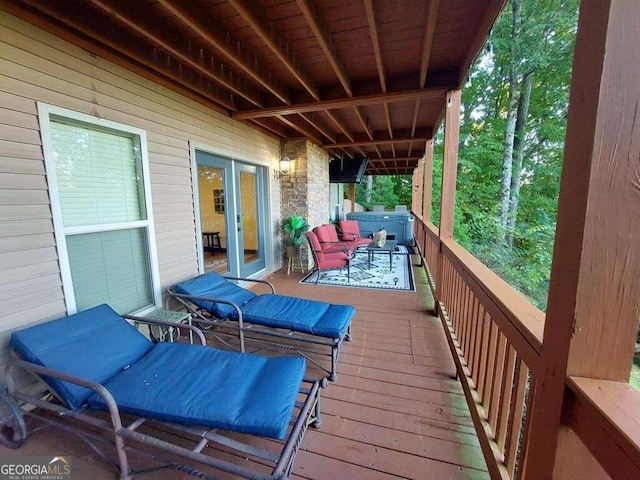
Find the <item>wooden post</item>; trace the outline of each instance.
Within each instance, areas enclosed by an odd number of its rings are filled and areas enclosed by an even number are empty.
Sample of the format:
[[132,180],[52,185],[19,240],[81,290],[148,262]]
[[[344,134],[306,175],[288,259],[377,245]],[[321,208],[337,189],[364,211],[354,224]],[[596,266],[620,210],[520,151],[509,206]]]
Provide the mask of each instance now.
[[567,435],[559,435],[563,397],[567,375],[622,381],[628,380],[640,313],[638,294],[640,290],[640,214],[640,121],[638,117],[640,65],[640,2],[633,0],[624,1],[602,0],[582,2],[576,43],[553,263],[541,359],[542,368],[537,372],[532,404],[529,409],[530,421],[529,439],[522,472],[524,479],[545,480],[572,470],[571,465],[587,464],[588,450],[568,448],[570,440]]
[[433,147],[434,143],[432,138],[426,142],[426,147],[424,159],[423,201],[423,205],[422,209],[423,213],[423,219],[425,223],[430,222],[431,220],[432,185],[433,165]]
[[[443,165],[439,233],[440,242],[453,238],[455,197],[459,140],[461,90],[447,92],[446,104]],[[442,295],[443,260],[440,252],[437,270],[436,287],[436,309]]]
[[355,185],[354,183],[350,183],[348,187],[348,195],[351,205],[351,212],[355,212]]
[[412,203],[411,208],[412,212],[420,218],[422,218],[422,208],[423,202],[422,198],[423,192],[423,164],[420,159],[418,166],[414,169],[412,177]]

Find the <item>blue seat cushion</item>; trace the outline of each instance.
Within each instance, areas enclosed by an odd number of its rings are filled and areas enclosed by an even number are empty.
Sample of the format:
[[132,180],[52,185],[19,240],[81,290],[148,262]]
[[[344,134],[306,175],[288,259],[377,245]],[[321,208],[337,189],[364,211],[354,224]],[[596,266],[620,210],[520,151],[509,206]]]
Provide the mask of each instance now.
[[[102,383],[141,358],[152,348],[153,344],[117,313],[107,305],[103,304],[76,314],[14,332],[11,337],[12,347],[21,358],[29,362],[33,363],[96,382]],[[72,408],[79,408],[93,391],[83,387],[50,377],[46,377],[47,384]]]
[[[210,272],[180,283],[175,286],[175,292],[182,294],[231,301],[240,306],[255,297],[256,294],[237,285],[231,282],[215,272]],[[237,312],[233,307],[227,304],[200,300],[192,300],[194,304],[219,318],[237,318]]]
[[[159,343],[142,359],[104,384],[114,397],[121,412],[177,423],[205,426],[281,439],[285,436],[306,367],[304,359],[300,357],[283,357],[269,358],[256,355],[223,351],[204,346],[172,343]],[[106,404],[97,393],[88,398],[91,408],[106,409]]]
[[275,294],[264,294],[256,297],[241,307],[244,320],[251,323],[278,328],[284,328],[296,331],[334,339],[343,337],[356,310],[351,306],[345,305],[337,305],[311,300]]

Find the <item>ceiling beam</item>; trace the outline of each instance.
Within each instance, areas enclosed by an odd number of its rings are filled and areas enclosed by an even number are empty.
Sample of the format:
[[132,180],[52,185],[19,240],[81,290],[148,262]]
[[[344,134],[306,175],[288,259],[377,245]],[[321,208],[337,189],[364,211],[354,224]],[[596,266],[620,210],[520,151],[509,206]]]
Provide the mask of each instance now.
[[266,130],[277,136],[279,138],[285,138],[286,134],[283,127],[281,123],[275,124],[275,119],[254,119],[250,120],[244,121],[244,123],[251,124],[250,122],[254,123],[265,130]]
[[376,159],[371,159],[369,160],[371,163],[378,164],[378,163],[383,164],[387,163],[391,161],[412,161],[417,160],[420,158],[418,157],[388,157],[390,158]]
[[[444,69],[440,70],[430,70],[427,77],[424,87],[428,88],[441,87],[451,90],[456,88],[458,77],[458,69]],[[387,91],[390,92],[416,89],[420,88],[419,79],[418,66],[409,74],[386,77]],[[371,94],[380,93],[381,91],[379,78],[376,74],[374,77],[352,82],[353,97]],[[344,94],[342,86],[338,83],[326,84],[322,86],[322,99],[325,100],[348,97]],[[296,103],[296,97],[301,101],[306,101],[308,100],[300,100],[308,96],[301,91],[302,95],[292,90],[293,102]]]
[[[372,140],[374,139],[373,134],[368,124],[368,123],[367,119],[365,119],[361,111],[358,107],[354,107],[354,112],[355,110],[356,115],[360,122],[363,128],[363,129],[371,141]],[[374,146],[375,149],[378,155],[379,156],[380,156],[380,152],[377,146]]]
[[375,17],[375,12],[373,4],[373,0],[364,0],[367,17],[376,63],[379,78],[382,92],[386,92],[387,90],[386,80],[382,58],[378,34],[377,25]]
[[[425,30],[419,76],[419,87],[424,88],[426,84],[428,69],[435,30],[436,26],[438,9],[440,0],[430,0],[427,15],[427,22]],[[419,115],[421,100],[416,98],[412,120],[412,131],[415,131]]]
[[354,158],[354,154],[351,153],[344,149],[325,149],[331,160],[331,159],[335,159]]
[[228,32],[221,31],[214,22],[209,22],[206,27],[192,12],[187,11],[182,7],[177,6],[175,0],[158,0],[158,3],[174,16],[193,33],[203,41],[221,53],[240,70],[279,99],[286,104],[290,104],[291,100],[288,91],[271,78],[267,78],[268,74],[258,63],[257,58],[253,55],[238,42],[233,40]]
[[423,43],[422,54],[419,77],[419,84],[420,88],[424,88],[426,84],[427,73],[436,25],[438,9],[440,0],[430,0],[427,15],[427,22],[425,30],[425,34]]
[[413,174],[413,170],[419,165],[419,159],[411,160],[408,164],[397,165],[391,162],[380,164],[376,164],[369,162],[365,171],[365,174],[369,175],[373,174],[392,175],[409,175]]
[[330,119],[347,138],[352,141],[354,140],[353,134],[349,130],[344,124],[336,115],[335,113],[330,110],[325,110],[324,112]]
[[448,89],[443,87],[419,89],[364,95],[351,98],[345,98],[295,104],[288,106],[268,107],[260,109],[239,111],[232,114],[233,118],[240,119],[247,119],[308,112],[329,109],[337,109],[373,105],[389,102],[400,101],[409,101],[417,99],[427,100],[434,99],[444,99]]
[[401,150],[394,155],[390,153],[386,152],[379,158],[372,159],[372,161],[379,162],[383,162],[388,160],[403,159],[412,159],[419,158],[425,153],[421,153],[419,150],[415,150],[413,154],[408,152],[407,150]]
[[486,0],[485,14],[477,30],[474,38],[467,50],[467,54],[464,60],[460,65],[457,89],[461,88],[464,83],[470,68],[479,54],[492,27],[494,26],[498,16],[506,4],[508,0]]
[[298,5],[327,58],[331,66],[348,96],[352,98],[353,94],[350,80],[342,61],[339,57],[331,39],[328,30],[321,19],[316,6],[312,0],[297,0]]
[[317,87],[312,80],[310,76],[304,69],[295,59],[295,53],[289,46],[287,42],[282,39],[269,20],[263,13],[263,7],[252,0],[227,0],[231,5],[249,25],[285,66],[295,78],[307,91],[315,100],[319,100],[320,96]]
[[393,137],[393,131],[390,112],[390,108],[388,103],[384,103],[384,109],[386,122],[390,137]]
[[302,113],[298,115],[301,117],[312,126],[319,132],[327,138],[333,143],[337,142],[336,141],[335,134],[328,129],[314,118],[313,112],[309,113]]
[[356,106],[355,105],[354,110],[354,111],[364,131],[371,140],[373,139],[373,134],[369,126],[367,121],[364,117],[360,109]]
[[[386,165],[390,163],[405,162],[403,163],[419,161],[422,155],[416,155],[405,157],[395,157],[387,155],[383,155],[382,158],[373,158],[369,156],[366,152],[362,152],[359,154],[369,159],[369,163],[373,165]],[[335,150],[345,151],[343,149],[336,149],[331,145],[324,149],[331,153]]]
[[145,38],[156,46],[160,48],[202,74],[230,90],[237,95],[244,98],[255,105],[260,107],[264,104],[254,93],[243,87],[223,72],[219,73],[204,65],[200,59],[196,59],[169,44],[161,38],[119,12],[118,10],[112,7],[101,0],[89,0],[89,2],[97,7],[112,18],[118,21]]
[[[24,0],[22,1],[37,11],[30,21],[49,31],[55,30],[56,34],[68,41],[78,44],[87,51],[105,58],[126,68],[131,68],[131,60],[135,66],[133,70],[146,78],[151,78],[169,88],[176,90],[178,72],[167,65],[162,65],[135,51],[114,41],[111,37],[104,36],[93,30],[84,21],[71,19],[69,15],[63,16],[56,10],[36,0]],[[200,97],[218,105],[218,110],[222,105],[225,114],[237,110],[232,97],[225,92],[215,92],[190,83],[182,77],[180,90],[182,93],[192,91]],[[46,15],[56,20],[55,25],[42,19]],[[75,34],[73,40],[69,38],[69,31],[78,31],[82,36]],[[121,55],[114,54],[110,51],[120,52],[130,60],[123,60]],[[23,16],[26,10],[22,9],[12,13]],[[91,38],[100,43],[89,42],[83,37]],[[13,7],[2,2],[3,8]],[[62,27],[56,27],[57,23]]]
[[418,141],[425,142],[431,137],[431,129],[423,129],[416,134],[416,136],[409,136],[410,132],[407,130],[396,131],[393,139],[386,137],[386,131],[384,135],[377,134],[375,131],[373,139],[363,138],[361,136],[353,141],[345,142],[337,142],[334,144],[326,144],[320,145],[324,148],[338,148],[364,146],[386,145],[399,143],[416,142]]
[[288,118],[283,115],[278,115],[276,118],[291,128],[297,131],[309,139],[315,141],[318,145],[322,145],[322,140],[316,133],[312,131],[305,125],[301,123],[297,117],[290,117]]

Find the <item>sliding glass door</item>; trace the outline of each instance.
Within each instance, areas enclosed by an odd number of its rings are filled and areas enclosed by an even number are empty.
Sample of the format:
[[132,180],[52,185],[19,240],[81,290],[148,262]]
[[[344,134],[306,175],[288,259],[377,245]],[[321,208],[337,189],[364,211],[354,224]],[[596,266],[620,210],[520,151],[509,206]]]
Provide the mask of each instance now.
[[265,178],[264,168],[244,163],[197,150],[196,152],[199,222],[201,237],[200,250],[203,272],[214,270],[220,273],[241,276],[249,276],[265,268],[266,211],[264,182]]

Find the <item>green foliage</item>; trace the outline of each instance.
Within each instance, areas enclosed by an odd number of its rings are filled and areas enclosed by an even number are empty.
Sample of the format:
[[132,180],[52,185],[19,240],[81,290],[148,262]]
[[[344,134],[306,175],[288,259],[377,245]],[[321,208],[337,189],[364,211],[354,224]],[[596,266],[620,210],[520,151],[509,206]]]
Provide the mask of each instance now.
[[284,241],[286,246],[298,247],[302,245],[304,241],[304,233],[309,230],[309,226],[304,218],[298,215],[291,215],[284,220],[282,224],[282,230],[285,236]]
[[[395,176],[374,176],[370,202],[366,202],[366,180],[356,185],[356,202],[362,205],[367,210],[371,210],[373,205],[382,205],[386,208],[392,208],[398,204],[399,198],[395,192],[396,186]],[[411,193],[411,180],[409,180],[409,196]],[[409,198],[409,205],[412,203]]]
[[392,206],[399,205],[404,205],[408,207],[406,208],[411,208],[412,202],[412,176],[404,175],[397,175],[391,177],[392,181],[394,185],[394,193],[397,198],[396,203]]
[[[508,4],[495,26],[482,54],[471,71],[462,95],[463,109],[461,123],[454,234],[457,241],[540,308],[545,309],[552,256],[565,131],[571,66],[577,18],[577,0],[547,0],[543,1],[519,0],[521,11],[520,35],[513,38],[511,8]],[[508,72],[513,66],[520,80],[526,74],[533,75],[533,86],[524,144],[524,157],[517,216],[513,233],[513,244],[498,242],[498,202],[501,182],[504,133],[508,96]],[[437,218],[440,195],[442,140],[436,136],[432,219]]]
[[386,208],[392,209],[397,205],[406,205],[409,209],[412,204],[412,176],[404,175],[391,175],[389,176],[374,176],[371,195],[371,201],[366,200],[367,196],[366,191],[367,187],[366,176],[364,181],[356,185],[356,202],[362,205],[367,210],[372,210],[373,205],[382,205]]
[[[455,212],[454,237],[463,246],[541,309],[546,308],[553,245],[568,103],[568,96],[577,19],[578,0],[510,0],[495,26],[462,91],[462,112]],[[499,241],[499,208],[505,129],[508,106],[510,72],[515,72],[516,81],[521,82],[525,76],[533,76],[533,85],[525,134],[522,140],[524,153],[517,214],[511,243]],[[366,203],[366,182],[356,186],[356,201],[369,209],[375,204],[390,208],[397,204],[411,205],[411,177],[393,176],[375,176],[371,201]],[[442,124],[434,140],[434,148],[431,222],[439,225],[443,155],[443,131]],[[512,7],[516,1],[520,8],[518,34],[514,36]]]

